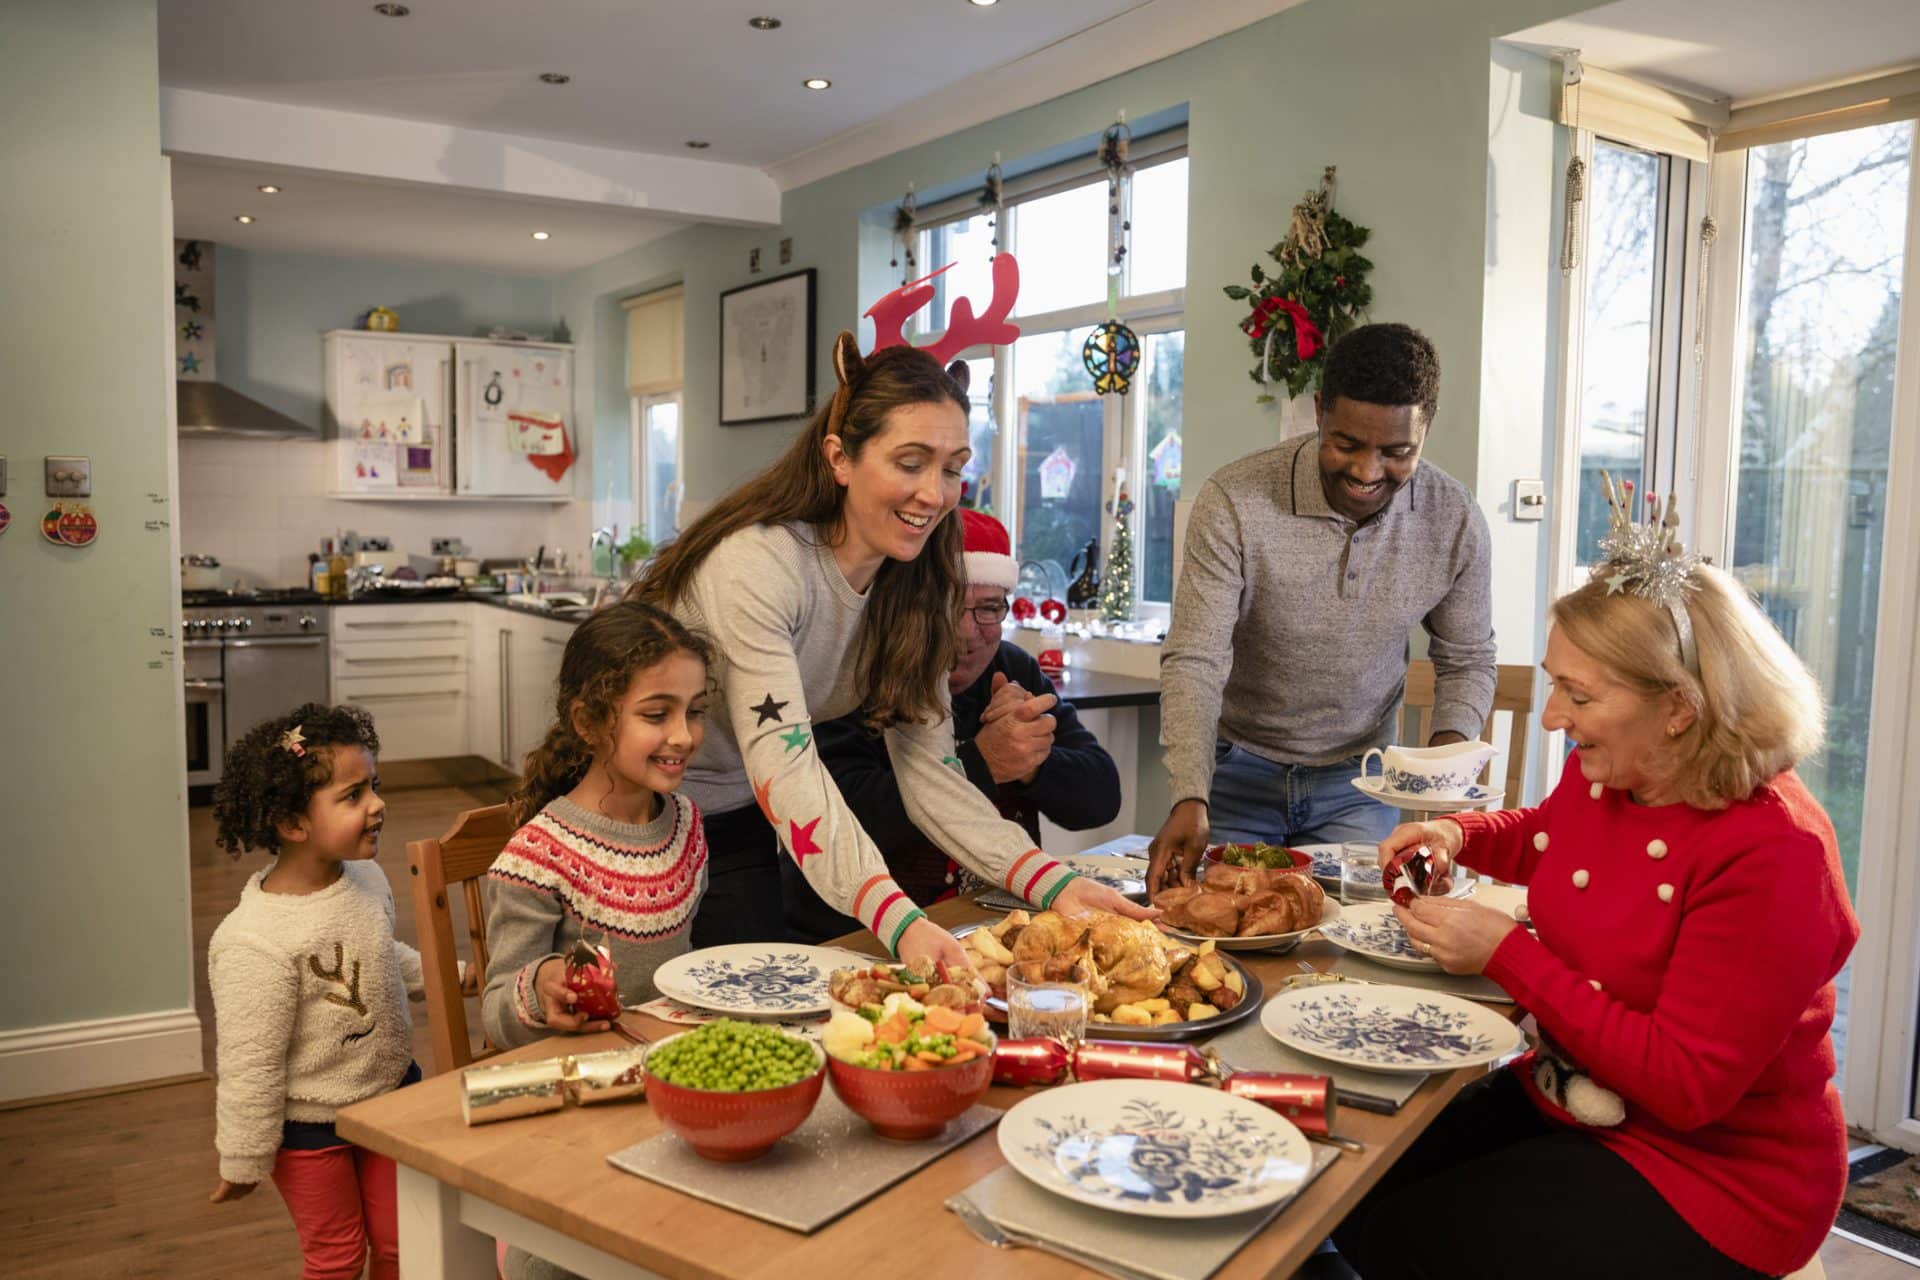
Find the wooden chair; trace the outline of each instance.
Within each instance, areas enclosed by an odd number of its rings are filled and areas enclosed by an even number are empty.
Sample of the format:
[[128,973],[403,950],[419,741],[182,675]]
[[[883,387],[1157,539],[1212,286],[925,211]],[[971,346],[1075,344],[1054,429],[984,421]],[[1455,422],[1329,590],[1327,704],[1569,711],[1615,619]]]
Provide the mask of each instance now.
[[[1529,666],[1501,665],[1497,668],[1494,701],[1481,738],[1502,749],[1505,769],[1503,806],[1520,808],[1524,802],[1522,794],[1531,719],[1535,669]],[[1426,745],[1435,698],[1435,673],[1431,661],[1419,660],[1409,663],[1404,700],[1403,731],[1407,720],[1411,720],[1411,731],[1402,733],[1402,741],[1409,745]],[[1507,741],[1503,746],[1495,737],[1495,721],[1502,711],[1509,714]],[[1491,762],[1482,780],[1486,781],[1493,767]]]
[[483,1038],[480,1051],[473,1050],[459,978],[449,891],[456,885],[463,891],[474,970],[484,978],[489,956],[485,936],[486,909],[481,892],[482,880],[516,829],[505,804],[464,811],[442,838],[408,842],[406,847],[424,976],[425,996],[437,1073],[457,1069],[499,1051]]

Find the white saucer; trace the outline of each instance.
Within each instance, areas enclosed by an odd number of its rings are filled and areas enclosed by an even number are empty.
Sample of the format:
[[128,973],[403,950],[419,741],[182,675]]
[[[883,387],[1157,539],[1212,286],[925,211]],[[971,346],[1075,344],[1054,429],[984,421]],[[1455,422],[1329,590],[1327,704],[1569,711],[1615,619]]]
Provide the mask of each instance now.
[[1450,798],[1411,794],[1386,789],[1382,779],[1378,776],[1352,779],[1352,785],[1370,798],[1398,809],[1438,813],[1458,812],[1498,805],[1503,796],[1503,791],[1476,785],[1470,788],[1464,797]]

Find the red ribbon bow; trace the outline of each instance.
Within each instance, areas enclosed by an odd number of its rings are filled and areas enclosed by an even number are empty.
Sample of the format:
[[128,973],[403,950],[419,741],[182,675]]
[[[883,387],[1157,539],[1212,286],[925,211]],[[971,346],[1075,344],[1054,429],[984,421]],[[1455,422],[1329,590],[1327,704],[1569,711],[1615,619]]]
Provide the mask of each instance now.
[[1305,307],[1292,299],[1276,296],[1262,299],[1241,326],[1251,338],[1260,339],[1275,322],[1278,315],[1283,313],[1291,322],[1295,337],[1296,353],[1301,360],[1313,359],[1323,344],[1323,335],[1310,318]]

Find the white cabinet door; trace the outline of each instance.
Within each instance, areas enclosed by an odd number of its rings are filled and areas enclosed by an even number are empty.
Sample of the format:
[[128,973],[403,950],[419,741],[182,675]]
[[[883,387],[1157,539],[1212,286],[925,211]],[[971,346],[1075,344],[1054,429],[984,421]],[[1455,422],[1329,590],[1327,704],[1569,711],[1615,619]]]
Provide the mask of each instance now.
[[564,425],[569,446],[577,455],[581,446],[572,411],[572,356],[568,348],[520,344],[456,343],[455,349],[458,491],[485,496],[571,497],[576,466],[556,479],[512,443],[519,429],[512,416],[517,412],[559,416]]
[[513,750],[511,769],[518,773],[525,756],[543,741],[556,713],[557,685],[566,639],[572,628],[567,624],[530,617],[516,619],[510,648],[508,705],[511,724],[510,740]]
[[470,695],[468,707],[468,753],[507,767],[509,751],[504,735],[503,707],[505,683],[503,673],[510,643],[509,634],[512,616],[493,606],[475,603],[468,606],[471,612],[469,669],[470,677]]
[[[338,333],[328,334],[325,345],[327,401],[334,437],[334,490],[342,492],[445,491],[451,488],[451,417],[453,345],[444,339]],[[412,440],[378,438],[372,423],[375,409],[387,409],[417,398],[421,415]]]

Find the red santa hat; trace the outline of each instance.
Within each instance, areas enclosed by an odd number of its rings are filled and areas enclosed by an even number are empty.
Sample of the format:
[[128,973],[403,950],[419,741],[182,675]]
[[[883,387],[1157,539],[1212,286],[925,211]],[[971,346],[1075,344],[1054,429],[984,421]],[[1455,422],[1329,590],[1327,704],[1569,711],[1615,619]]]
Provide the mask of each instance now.
[[964,542],[964,566],[968,586],[991,585],[1012,592],[1018,579],[1018,564],[1011,554],[1010,538],[1004,526],[994,516],[963,507],[959,512],[962,521]]

